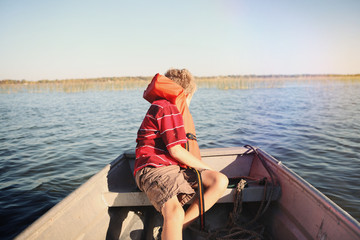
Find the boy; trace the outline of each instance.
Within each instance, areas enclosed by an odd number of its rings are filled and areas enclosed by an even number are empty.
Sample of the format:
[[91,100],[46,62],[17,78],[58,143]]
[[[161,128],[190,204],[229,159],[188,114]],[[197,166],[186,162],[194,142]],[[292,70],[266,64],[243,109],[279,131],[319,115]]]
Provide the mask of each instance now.
[[187,167],[195,168],[200,172],[205,191],[204,195],[205,211],[212,207],[222,195],[226,189],[228,182],[227,177],[221,173],[213,170],[201,160],[199,148],[196,141],[195,129],[191,115],[188,108],[196,88],[192,75],[185,69],[171,69],[163,76],[157,73],[144,93],[144,98],[149,101],[151,105],[140,127],[137,137],[136,157],[134,174],[138,187],[145,192],[152,204],[162,215],[164,220],[162,234],[162,239],[182,239],[182,229],[186,227],[199,216],[199,202],[194,200],[185,213],[182,206],[194,196],[196,191],[192,188],[196,183],[196,173]]

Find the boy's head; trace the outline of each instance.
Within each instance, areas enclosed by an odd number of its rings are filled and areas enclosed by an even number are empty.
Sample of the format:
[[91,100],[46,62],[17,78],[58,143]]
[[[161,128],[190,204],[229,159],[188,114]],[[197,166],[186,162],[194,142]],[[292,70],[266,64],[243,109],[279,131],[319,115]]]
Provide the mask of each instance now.
[[183,88],[185,93],[187,96],[191,95],[195,92],[196,88],[196,85],[193,77],[191,73],[186,69],[169,69],[165,74],[166,77],[172,80],[178,84]]

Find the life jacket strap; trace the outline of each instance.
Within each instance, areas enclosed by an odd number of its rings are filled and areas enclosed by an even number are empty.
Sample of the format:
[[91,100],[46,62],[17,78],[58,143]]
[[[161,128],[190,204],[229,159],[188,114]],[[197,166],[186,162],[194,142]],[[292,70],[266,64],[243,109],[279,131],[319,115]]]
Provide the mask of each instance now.
[[[197,192],[199,200],[199,208],[200,226],[200,230],[202,230],[202,232],[205,228],[205,212],[204,193],[204,189],[202,180],[201,175],[199,171],[193,168],[190,168],[196,173],[198,186]],[[190,133],[186,133],[186,136],[188,140],[186,144],[185,143],[185,148],[188,152],[189,150],[189,140],[193,140],[197,141],[197,138],[195,134]]]
[[192,168],[192,170],[196,173],[197,179],[198,187],[197,191],[199,200],[199,212],[200,222],[200,226],[199,226],[202,231],[205,229],[205,210],[204,193],[204,189],[200,172],[197,170]]
[[197,141],[197,139],[196,135],[195,135],[191,133],[186,133],[186,136],[188,139]]
[[197,141],[197,139],[196,135],[195,135],[191,133],[186,133],[186,136],[188,140],[187,139],[187,143],[185,143],[185,149],[188,151],[190,151],[189,147],[190,143],[189,145],[189,140],[193,140]]

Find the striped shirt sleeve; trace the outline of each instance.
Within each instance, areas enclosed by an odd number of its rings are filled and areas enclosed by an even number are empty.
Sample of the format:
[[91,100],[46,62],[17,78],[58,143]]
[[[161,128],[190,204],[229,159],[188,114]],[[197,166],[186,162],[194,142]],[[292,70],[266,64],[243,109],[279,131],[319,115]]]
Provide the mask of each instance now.
[[183,144],[187,142],[187,140],[185,132],[183,119],[181,114],[175,105],[168,105],[163,107],[161,112],[160,110],[156,117],[160,131],[160,135],[167,149],[179,144]]

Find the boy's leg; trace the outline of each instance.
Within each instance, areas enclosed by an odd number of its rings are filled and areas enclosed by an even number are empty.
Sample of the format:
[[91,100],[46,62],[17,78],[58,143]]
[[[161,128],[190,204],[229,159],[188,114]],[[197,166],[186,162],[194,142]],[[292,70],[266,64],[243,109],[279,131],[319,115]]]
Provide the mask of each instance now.
[[[204,194],[205,210],[206,211],[211,208],[224,193],[227,187],[228,183],[228,178],[223,174],[219,172],[210,170],[201,171],[201,175],[204,187],[206,189]],[[183,228],[185,228],[193,222],[199,215],[199,203],[195,200],[189,207],[186,211],[184,221]]]
[[173,196],[175,197],[170,198],[163,206],[161,210],[164,220],[162,234],[161,239],[163,240],[172,239],[177,240],[175,239],[182,240],[182,228],[183,228],[182,224],[184,220],[184,216],[185,214],[183,209],[179,201],[178,200],[177,196]]
[[185,214],[181,204],[185,202],[193,196],[195,192],[180,170],[179,166],[174,165],[172,166],[165,166],[157,168],[147,167],[140,170],[136,175],[136,182],[140,189],[145,192],[147,196],[155,208],[163,215],[164,221],[162,233],[162,239],[182,239],[182,228]]

